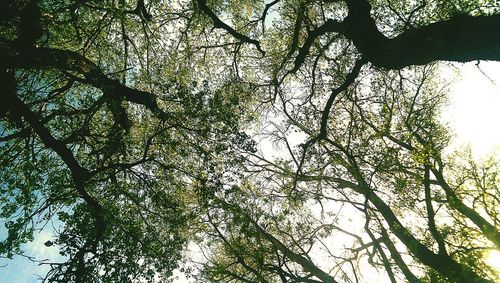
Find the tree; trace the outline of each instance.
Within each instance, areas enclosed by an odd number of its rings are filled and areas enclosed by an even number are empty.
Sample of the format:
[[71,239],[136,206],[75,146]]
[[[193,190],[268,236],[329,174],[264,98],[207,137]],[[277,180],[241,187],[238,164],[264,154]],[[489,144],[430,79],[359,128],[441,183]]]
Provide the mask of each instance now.
[[[46,245],[57,245],[68,261],[51,264],[46,280],[83,282],[148,280],[156,276],[169,277],[180,260],[187,241],[206,236],[211,240],[201,242],[211,253],[200,274],[206,280],[329,282],[359,280],[362,255],[377,270],[385,270],[389,280],[425,281],[490,282],[496,274],[484,264],[485,250],[498,247],[498,181],[493,160],[482,170],[478,164],[448,160],[441,155],[447,143],[447,133],[435,119],[443,98],[438,81],[432,79],[434,61],[500,60],[500,35],[490,27],[500,24],[497,1],[481,0],[428,1],[356,0],[334,1],[170,1],[18,0],[2,2],[0,17],[0,76],[4,87],[0,129],[2,216],[9,233],[0,245],[1,254],[8,257],[22,253],[21,244],[33,238],[33,233],[47,222],[57,218],[60,228]],[[278,127],[270,135],[284,144],[290,156],[281,160],[267,160],[258,154],[249,131],[261,121]],[[354,238],[346,254],[326,249],[329,264],[319,265],[312,253],[338,232]],[[360,230],[349,230],[336,223],[352,214],[365,221]],[[345,205],[349,212],[314,220],[314,208],[336,209]],[[287,142],[290,131],[298,131],[307,138],[297,149]],[[405,213],[415,216],[411,223]],[[265,114],[276,117],[266,121]]]
[[[308,134],[309,141],[289,153],[291,157],[278,161],[271,161],[256,155],[253,172],[258,172],[259,188],[236,190],[232,197],[215,196],[220,204],[220,212],[207,211],[207,222],[213,226],[220,240],[212,242],[210,249],[221,249],[207,265],[205,270],[213,281],[229,281],[235,278],[239,281],[294,282],[341,282],[366,277],[358,262],[366,258],[375,267],[386,270],[390,282],[408,281],[413,282],[443,280],[455,282],[489,282],[482,278],[494,277],[495,271],[484,264],[484,251],[498,248],[498,231],[490,222],[497,223],[496,206],[498,201],[490,197],[498,194],[495,184],[498,180],[491,163],[479,178],[463,171],[454,177],[447,175],[454,171],[456,160],[444,159],[441,152],[447,144],[446,130],[436,121],[437,108],[443,103],[443,93],[436,93],[432,84],[432,68],[426,67],[404,72],[373,72],[337,102],[329,119],[328,133],[319,144],[308,143],[317,138],[315,131],[308,130],[321,119],[321,115],[304,117],[300,112],[290,113],[287,120],[291,128],[301,129]],[[483,179],[489,185],[475,185],[480,192],[472,193],[468,183]],[[404,260],[400,253],[411,253],[413,261]],[[472,163],[455,168],[476,168],[477,164]],[[478,172],[478,169],[464,169],[469,172]],[[371,85],[372,89],[365,92],[366,85]],[[279,137],[288,143],[286,135]],[[415,271],[428,273],[418,276]],[[472,206],[465,202],[474,199]],[[483,189],[492,191],[483,195]],[[479,211],[487,212],[485,218]],[[358,220],[349,223],[348,218]],[[485,197],[485,202],[476,202]],[[402,243],[406,249],[398,248]],[[466,197],[471,192],[474,196]]]

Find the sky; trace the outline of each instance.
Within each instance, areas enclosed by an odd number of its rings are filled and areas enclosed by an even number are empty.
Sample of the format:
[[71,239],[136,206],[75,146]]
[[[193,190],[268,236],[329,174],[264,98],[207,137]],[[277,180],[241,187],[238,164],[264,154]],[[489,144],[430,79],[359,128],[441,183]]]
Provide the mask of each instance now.
[[[38,278],[46,273],[50,268],[46,265],[39,265],[31,261],[25,257],[17,256],[12,260],[0,258],[0,283],[24,283],[39,282]],[[23,246],[23,249],[26,253],[26,255],[41,259],[61,260],[63,258],[59,254],[58,250],[55,246],[47,247],[43,244],[52,238],[52,226],[48,224],[45,228],[35,235],[34,241],[28,243]],[[0,239],[4,239],[6,236],[5,228],[1,224],[0,231]]]
[[500,154],[500,62],[486,62],[482,61],[478,66],[472,62],[465,64],[453,64],[456,69],[450,67],[445,71],[449,77],[456,80],[450,88],[449,105],[444,110],[442,114],[443,121],[448,124],[454,133],[455,137],[450,147],[450,151],[465,146],[470,146],[474,158],[479,159],[485,158],[490,154]]
[[[454,135],[449,152],[469,145],[474,158],[478,160],[485,158],[490,154],[500,155],[500,62],[487,62],[481,61],[478,67],[475,62],[465,64],[452,63],[443,71],[443,75],[454,82],[450,87],[450,99],[449,104],[444,110],[441,115],[443,122],[449,126]],[[47,270],[48,266],[39,266],[25,258],[19,256],[10,261],[0,258],[0,282],[26,283],[37,282],[37,275],[43,275]],[[36,236],[34,241],[23,246],[27,254],[41,259],[48,258],[55,259],[59,258],[56,247],[47,247],[42,244],[51,238],[51,233],[48,228],[43,230]],[[500,270],[500,252],[493,252],[489,261]],[[5,229],[0,226],[0,239],[5,239]],[[265,150],[264,154],[272,154],[272,148]],[[183,282],[183,276],[176,272],[181,278],[176,282]]]

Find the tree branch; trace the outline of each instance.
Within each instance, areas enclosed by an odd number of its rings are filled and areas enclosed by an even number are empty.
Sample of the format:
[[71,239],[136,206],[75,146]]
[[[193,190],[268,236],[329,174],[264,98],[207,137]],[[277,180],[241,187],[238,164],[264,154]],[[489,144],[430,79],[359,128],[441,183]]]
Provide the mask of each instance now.
[[214,27],[226,30],[230,34],[237,39],[243,42],[255,45],[258,51],[264,56],[266,52],[260,47],[260,42],[254,39],[249,38],[249,37],[238,32],[236,30],[225,23],[208,7],[205,0],[197,0],[198,5],[201,11],[211,18],[213,22]]
[[342,33],[344,29],[344,24],[329,18],[324,24],[309,32],[307,37],[304,43],[300,49],[298,54],[295,59],[294,68],[288,73],[295,73],[300,67],[304,62],[306,57],[309,53],[311,47],[316,39],[321,36],[329,32],[337,32]]
[[469,268],[453,260],[450,256],[441,254],[436,254],[429,249],[411,234],[406,227],[402,224],[389,206],[376,194],[373,191],[356,169],[350,168],[353,174],[356,178],[359,184],[355,191],[364,195],[378,210],[389,226],[391,231],[401,240],[412,254],[424,264],[432,268],[445,276],[451,280],[458,282],[493,282],[490,280],[482,278],[475,273]]
[[399,69],[412,65],[424,65],[439,60],[464,62],[476,60],[500,60],[500,34],[493,27],[500,26],[500,15],[482,16],[457,16],[450,19],[434,23],[415,29],[410,29],[391,39],[382,34],[377,28],[375,22],[370,15],[371,7],[367,0],[346,0],[349,12],[343,23],[346,27],[341,33],[353,42],[356,47],[370,63],[378,67],[390,69]]
[[427,164],[425,164],[424,180],[423,179],[424,184],[425,202],[428,221],[429,230],[431,234],[438,244],[438,253],[445,255],[447,254],[445,242],[441,234],[438,230],[436,226],[435,219],[435,212],[433,208],[431,195],[430,172],[430,166]]
[[444,254],[437,254],[432,251],[413,235],[400,221],[390,206],[381,198],[377,195],[366,179],[363,172],[356,163],[354,157],[347,152],[343,151],[349,161],[343,160],[339,160],[355,180],[358,185],[350,188],[354,191],[364,196],[369,202],[373,204],[388,225],[391,231],[408,249],[419,261],[435,270],[452,281],[457,282],[494,282],[490,280],[482,278],[467,266],[455,261],[451,256]]
[[23,48],[15,47],[11,44],[0,43],[0,68],[7,68],[40,69],[57,69],[68,72],[75,72],[81,75],[85,78],[83,81],[101,90],[105,96],[111,99],[118,100],[124,99],[130,102],[143,105],[161,119],[164,120],[168,117],[167,113],[160,109],[156,101],[156,95],[148,92],[138,90],[122,85],[116,80],[110,78],[103,73],[97,65],[85,57],[75,52],[71,51],[49,48],[40,48],[31,47]]
[[325,272],[317,266],[309,259],[291,250],[284,244],[279,240],[269,233],[263,228],[252,218],[242,210],[242,209],[235,205],[230,204],[222,200],[219,201],[224,205],[227,206],[236,213],[240,214],[246,218],[258,231],[280,251],[287,257],[294,262],[295,262],[304,268],[304,269],[324,282],[336,283],[337,282],[332,276]]
[[448,184],[444,178],[443,174],[441,171],[431,168],[431,170],[435,176],[438,183],[445,192],[450,206],[458,211],[469,219],[482,231],[483,235],[487,238],[494,244],[498,247],[500,247],[500,232],[491,224],[478,213],[463,203]]
[[85,188],[85,184],[88,180],[90,176],[89,171],[81,166],[74,156],[72,151],[67,148],[65,144],[53,137],[49,130],[44,126],[24,102],[15,95],[11,93],[7,93],[5,98],[7,102],[10,111],[24,118],[25,120],[32,128],[46,146],[58,154],[71,172],[73,182],[77,191],[87,204],[92,215],[95,219],[96,223],[96,236],[95,241],[96,243],[102,238],[106,225],[103,208],[98,201],[89,194]]

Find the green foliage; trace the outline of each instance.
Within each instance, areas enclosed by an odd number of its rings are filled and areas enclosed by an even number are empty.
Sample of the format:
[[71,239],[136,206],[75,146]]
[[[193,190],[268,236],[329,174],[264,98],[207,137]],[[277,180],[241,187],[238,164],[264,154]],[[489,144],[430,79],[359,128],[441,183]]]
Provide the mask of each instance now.
[[[443,156],[451,136],[437,118],[447,98],[437,65],[415,66],[392,71],[374,68],[364,61],[374,54],[364,54],[361,43],[349,37],[356,33],[346,17],[357,17],[349,6],[367,7],[365,1],[265,1],[63,0],[8,0],[0,13],[0,74],[5,90],[5,104],[0,105],[0,214],[7,233],[0,241],[0,255],[10,258],[23,254],[22,245],[33,240],[42,227],[58,222],[46,247],[57,247],[65,261],[52,264],[46,282],[150,282],[157,279],[168,281],[181,262],[196,265],[187,268],[195,280],[217,282],[294,282],[369,281],[371,273],[385,273],[383,279],[434,282],[495,279],[495,271],[485,263],[485,252],[498,245],[499,209],[499,161],[473,162],[471,155]],[[390,38],[445,20],[499,14],[497,1],[482,0],[426,1],[373,0],[369,14],[382,34]],[[199,244],[204,260],[190,260],[186,248],[193,243]],[[271,142],[279,149],[273,159],[259,151]]]

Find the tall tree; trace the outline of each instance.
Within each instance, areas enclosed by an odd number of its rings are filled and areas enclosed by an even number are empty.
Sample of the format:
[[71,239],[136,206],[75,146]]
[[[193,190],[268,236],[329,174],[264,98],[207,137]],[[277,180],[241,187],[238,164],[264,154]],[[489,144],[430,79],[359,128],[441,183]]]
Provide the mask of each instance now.
[[[500,60],[500,35],[492,28],[500,23],[499,4],[494,0],[412,1],[374,0],[303,1],[291,0],[260,1],[66,0],[3,0],[0,15],[0,78],[3,88],[0,110],[1,215],[8,233],[0,244],[0,254],[9,257],[22,253],[21,244],[33,239],[35,231],[54,219],[59,225],[47,246],[56,245],[67,261],[50,263],[47,281],[112,282],[148,280],[158,276],[169,277],[182,257],[187,241],[198,239],[209,256],[201,265],[200,280],[255,282],[337,282],[362,280],[363,259],[377,270],[383,270],[390,281],[421,281],[490,282],[496,275],[483,261],[487,250],[499,247],[498,180],[494,161],[484,165],[444,158],[442,153],[449,137],[435,117],[444,98],[439,80],[432,80],[436,61]],[[280,160],[268,160],[258,154],[251,133],[271,127],[270,136],[283,145],[288,155]],[[352,240],[347,249],[334,249],[326,243],[340,233]],[[306,138],[297,148],[288,141],[292,131]],[[344,227],[347,218],[354,217],[358,227]]]
[[[218,206],[207,210],[207,221],[215,231],[213,235],[220,240],[211,242],[210,249],[222,250],[206,264],[207,275],[215,281],[232,281],[228,278],[251,282],[260,281],[334,282],[368,280],[370,275],[364,274],[359,262],[365,260],[378,269],[386,270],[387,280],[394,282],[406,280],[411,282],[443,280],[454,282],[488,282],[496,273],[484,263],[487,252],[498,247],[498,212],[496,199],[498,182],[493,163],[489,163],[479,178],[460,169],[457,176],[454,168],[476,168],[477,164],[460,161],[461,166],[455,165],[457,160],[442,157],[442,151],[448,143],[445,129],[439,125],[437,117],[439,105],[443,103],[444,93],[436,93],[431,78],[432,68],[427,67],[399,73],[375,72],[369,74],[336,103],[328,123],[328,134],[314,144],[309,142],[317,140],[317,132],[309,130],[321,118],[321,114],[303,117],[304,104],[299,112],[287,112],[290,129],[299,129],[307,135],[307,141],[289,153],[290,157],[273,161],[256,154],[250,160],[255,161],[250,171],[258,174],[251,178],[256,185],[237,186],[229,196],[213,195]],[[485,180],[487,185],[476,184],[478,192],[469,191],[474,180]],[[288,144],[289,131],[274,134]],[[412,260],[404,259],[400,254],[411,254]],[[365,90],[367,84],[371,85],[371,92]],[[478,200],[468,204],[469,198]]]

